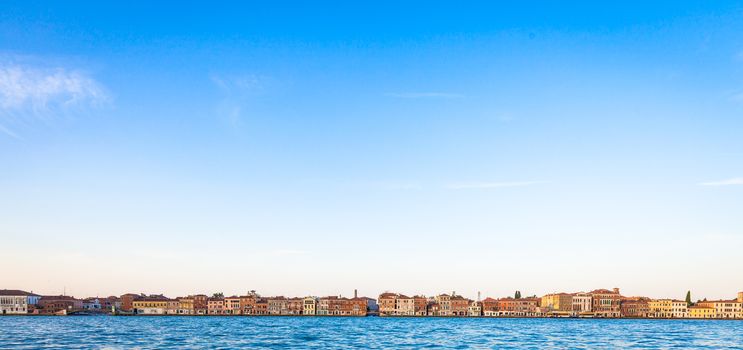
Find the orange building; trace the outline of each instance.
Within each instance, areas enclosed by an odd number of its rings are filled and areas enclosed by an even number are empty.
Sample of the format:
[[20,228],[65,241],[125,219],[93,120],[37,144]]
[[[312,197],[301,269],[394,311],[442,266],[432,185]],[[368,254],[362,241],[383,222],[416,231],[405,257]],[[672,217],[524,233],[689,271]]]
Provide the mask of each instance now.
[[351,316],[367,316],[367,299],[362,297],[356,297],[354,298],[348,299],[344,301],[345,307],[343,307],[344,315]]
[[133,310],[133,301],[134,301],[138,298],[142,297],[141,295],[130,293],[126,294],[125,294],[120,297],[121,301],[121,305],[120,309],[123,311],[129,312]]
[[537,298],[521,298],[517,299],[509,297],[498,299],[498,316],[515,317],[523,317],[536,316],[539,314],[538,309],[540,300]]
[[207,301],[207,313],[210,315],[220,315],[224,314],[224,299],[222,298],[208,298]]
[[257,298],[255,304],[255,306],[253,312],[254,315],[267,315],[269,314],[268,309],[268,300],[264,298]]
[[488,297],[482,301],[482,308],[483,316],[491,317],[498,316],[498,300]]
[[418,295],[414,296],[413,295],[414,311],[414,315],[419,316],[426,316],[428,313],[428,300],[425,296]]
[[379,312],[381,316],[412,316],[416,315],[415,298],[406,296],[402,294],[385,292],[379,296],[380,303],[379,306],[380,307]]
[[240,308],[243,315],[257,315],[255,310],[258,297],[256,294],[250,294],[245,296],[240,296]]

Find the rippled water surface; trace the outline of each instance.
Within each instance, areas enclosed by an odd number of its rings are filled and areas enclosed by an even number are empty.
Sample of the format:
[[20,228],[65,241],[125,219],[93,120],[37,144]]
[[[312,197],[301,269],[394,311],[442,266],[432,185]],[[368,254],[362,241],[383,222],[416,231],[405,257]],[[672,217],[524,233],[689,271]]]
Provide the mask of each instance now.
[[205,348],[214,349],[243,348],[492,348],[504,349],[513,348],[563,349],[567,348],[604,349],[625,348],[652,349],[660,348],[717,349],[743,348],[743,321],[659,320],[527,319],[455,319],[433,318],[390,318],[368,317],[364,318],[254,317],[101,317],[0,317],[0,348],[36,349],[41,348],[96,348],[129,349]]

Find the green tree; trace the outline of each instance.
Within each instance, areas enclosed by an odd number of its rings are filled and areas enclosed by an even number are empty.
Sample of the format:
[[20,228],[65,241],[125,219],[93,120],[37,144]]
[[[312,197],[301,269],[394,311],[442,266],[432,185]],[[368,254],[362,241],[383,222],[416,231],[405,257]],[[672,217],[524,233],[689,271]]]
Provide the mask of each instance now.
[[692,305],[691,296],[690,290],[689,292],[688,290],[686,296],[685,300],[687,304],[687,307]]
[[215,298],[223,298],[224,296],[223,292],[217,292],[219,293],[214,293],[212,297]]
[[516,291],[514,297],[516,299],[520,299],[521,297],[521,293],[520,291]]

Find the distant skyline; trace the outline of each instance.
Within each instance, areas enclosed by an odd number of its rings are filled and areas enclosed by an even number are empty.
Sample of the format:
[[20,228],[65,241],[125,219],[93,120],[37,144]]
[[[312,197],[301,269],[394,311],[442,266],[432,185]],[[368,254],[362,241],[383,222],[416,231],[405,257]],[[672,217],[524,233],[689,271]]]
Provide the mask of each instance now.
[[743,289],[743,64],[743,4],[732,2],[624,2],[615,4],[530,2],[517,4],[417,2],[221,4],[158,4],[44,3],[13,1],[0,4],[0,267],[0,288],[32,290],[40,294],[105,295],[138,292],[178,295],[220,292],[236,295],[254,289],[268,295],[351,295],[354,289],[371,297],[387,290],[430,295],[454,291],[467,297],[513,295],[515,288],[526,295],[620,287],[622,294],[682,298],[689,289],[694,297],[730,298]]

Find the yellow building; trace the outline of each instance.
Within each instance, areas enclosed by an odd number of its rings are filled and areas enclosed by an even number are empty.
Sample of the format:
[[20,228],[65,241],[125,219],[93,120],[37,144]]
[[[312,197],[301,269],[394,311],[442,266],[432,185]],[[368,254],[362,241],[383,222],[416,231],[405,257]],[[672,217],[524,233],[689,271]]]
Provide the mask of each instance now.
[[541,307],[546,309],[546,312],[557,314],[563,313],[568,314],[572,313],[573,309],[573,297],[571,294],[563,293],[555,293],[546,295],[541,298]]
[[315,315],[316,313],[316,308],[317,302],[316,298],[312,297],[305,297],[303,301],[303,312],[302,310],[303,315]]
[[133,301],[132,306],[136,314],[143,314],[160,315],[165,314],[168,307],[169,299],[161,296],[150,296],[152,297],[147,297],[136,300]]
[[687,317],[687,305],[685,301],[670,299],[653,299],[648,302],[648,308],[649,310],[648,317],[653,318],[683,318]]
[[714,308],[701,306],[692,306],[688,308],[688,318],[702,319],[707,318],[716,318],[716,313]]
[[177,299],[179,304],[178,309],[178,314],[185,315],[193,315],[194,313],[194,299],[191,297],[187,297],[185,298],[179,298]]
[[735,300],[714,300],[712,301],[701,301],[697,303],[698,306],[707,307],[715,309],[716,318],[723,318],[728,319],[739,318],[743,318],[743,304]]

